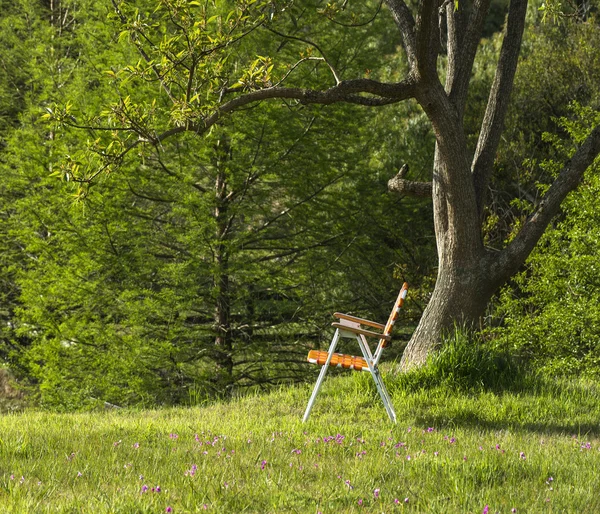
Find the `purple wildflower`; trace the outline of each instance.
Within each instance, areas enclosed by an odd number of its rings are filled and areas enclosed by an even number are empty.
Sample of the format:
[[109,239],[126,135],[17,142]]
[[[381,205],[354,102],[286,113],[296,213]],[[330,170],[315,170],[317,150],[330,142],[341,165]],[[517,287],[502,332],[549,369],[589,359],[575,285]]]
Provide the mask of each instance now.
[[267,461],[265,460],[264,459],[261,463],[261,470],[264,470],[267,464]]
[[141,489],[141,493],[144,493],[148,491],[149,487],[147,485],[143,485]]
[[172,512],[172,508],[169,506],[167,506],[165,510],[165,512],[170,513]]
[[488,514],[489,510],[489,506],[487,505],[485,505],[484,510],[483,508],[482,514]]
[[373,493],[375,498],[379,498],[380,493],[380,489],[378,488],[376,488]]
[[519,457],[524,460],[526,459],[526,456],[524,452],[520,452]]

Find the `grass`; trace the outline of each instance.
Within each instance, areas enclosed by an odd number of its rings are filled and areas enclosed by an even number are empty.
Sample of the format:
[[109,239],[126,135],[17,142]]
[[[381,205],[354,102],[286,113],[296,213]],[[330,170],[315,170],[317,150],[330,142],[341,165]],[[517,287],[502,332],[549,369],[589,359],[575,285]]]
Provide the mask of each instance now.
[[575,380],[557,383],[538,381],[526,388],[505,392],[483,388],[467,391],[442,385],[418,388],[387,376],[399,422],[391,426],[367,374],[352,373],[326,381],[308,424],[300,423],[311,386],[290,387],[268,394],[210,406],[146,411],[117,411],[65,414],[29,411],[0,417],[0,504],[7,513],[65,512],[124,513],[201,512],[391,512],[482,513],[487,505],[490,513],[600,512],[600,462],[600,398],[598,385]]

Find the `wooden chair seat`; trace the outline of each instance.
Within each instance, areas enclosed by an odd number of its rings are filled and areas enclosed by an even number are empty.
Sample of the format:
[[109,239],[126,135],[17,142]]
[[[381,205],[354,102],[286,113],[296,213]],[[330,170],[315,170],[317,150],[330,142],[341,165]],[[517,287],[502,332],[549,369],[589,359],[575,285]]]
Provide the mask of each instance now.
[[[361,371],[369,371],[368,364],[364,358],[350,355],[346,355],[338,353],[334,353],[330,361],[329,365],[333,367],[340,367],[346,369]],[[329,354],[327,351],[311,350],[308,355],[308,362],[320,365],[325,365]]]

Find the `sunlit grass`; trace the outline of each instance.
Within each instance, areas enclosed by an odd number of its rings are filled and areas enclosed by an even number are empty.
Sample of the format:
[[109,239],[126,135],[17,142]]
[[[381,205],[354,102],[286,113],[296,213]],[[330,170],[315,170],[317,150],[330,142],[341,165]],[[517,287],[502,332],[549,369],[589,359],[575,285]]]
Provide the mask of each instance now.
[[600,440],[600,405],[597,385],[575,382],[548,384],[512,392],[458,392],[442,386],[408,392],[387,376],[399,421],[392,427],[365,373],[327,379],[309,422],[304,426],[300,421],[311,386],[285,388],[274,393],[201,408],[66,414],[34,412],[6,415],[0,418],[0,504],[5,512],[189,512],[434,512],[481,513],[488,505],[488,512],[600,512]]

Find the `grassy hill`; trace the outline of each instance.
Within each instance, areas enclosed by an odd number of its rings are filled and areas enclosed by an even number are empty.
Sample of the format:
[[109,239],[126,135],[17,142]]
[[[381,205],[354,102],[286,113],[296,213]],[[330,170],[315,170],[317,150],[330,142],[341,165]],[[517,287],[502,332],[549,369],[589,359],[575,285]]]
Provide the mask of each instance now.
[[327,380],[308,424],[300,423],[311,386],[288,387],[269,394],[201,407],[143,411],[122,410],[93,413],[62,414],[30,411],[0,417],[0,504],[4,513],[56,512],[131,513],[194,512],[383,512],[486,513],[600,512],[600,389],[597,384],[576,380],[553,383],[536,381],[501,392],[484,387],[467,389],[441,384],[421,387],[400,378],[386,377],[400,422],[391,426],[367,374],[352,373]]

